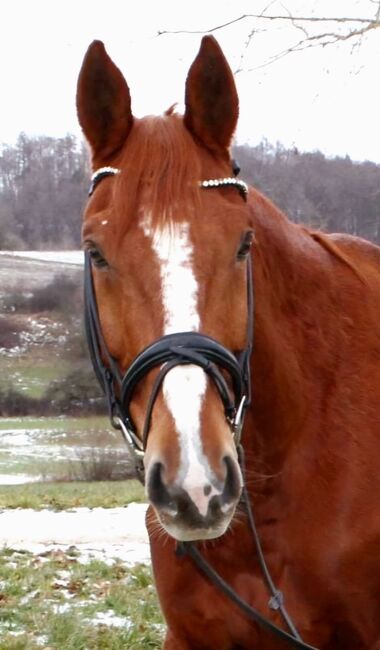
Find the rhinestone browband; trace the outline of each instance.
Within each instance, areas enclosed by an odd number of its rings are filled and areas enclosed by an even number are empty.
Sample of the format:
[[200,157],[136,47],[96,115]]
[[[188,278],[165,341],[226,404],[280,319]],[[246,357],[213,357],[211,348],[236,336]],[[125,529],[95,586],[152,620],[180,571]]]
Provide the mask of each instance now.
[[202,188],[211,188],[227,186],[235,186],[239,191],[243,198],[246,200],[248,195],[248,185],[243,181],[239,179],[232,177],[228,177],[220,179],[213,179],[201,181],[199,183]]
[[[233,177],[225,177],[227,178],[203,180],[199,182],[200,187],[205,188],[214,188],[232,186],[237,188],[243,198],[246,200],[248,195],[248,184],[241,180]],[[120,173],[120,169],[108,166],[97,169],[91,176],[91,183],[89,191],[89,197],[93,193],[94,189],[101,179],[107,176],[116,175]]]
[[93,173],[91,177],[91,182],[88,194],[88,196],[91,196],[97,184],[105,177],[112,175],[116,175],[120,173],[120,169],[109,166],[104,167],[100,168]]

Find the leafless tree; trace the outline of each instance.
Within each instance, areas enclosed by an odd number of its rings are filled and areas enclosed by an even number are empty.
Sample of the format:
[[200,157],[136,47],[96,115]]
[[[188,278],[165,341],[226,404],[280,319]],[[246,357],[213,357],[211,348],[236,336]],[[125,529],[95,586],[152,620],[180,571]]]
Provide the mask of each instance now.
[[302,51],[310,48],[331,46],[341,43],[350,42],[354,48],[361,43],[363,38],[380,27],[380,0],[368,0],[368,16],[348,16],[343,14],[338,16],[304,15],[299,15],[281,3],[281,12],[273,12],[272,9],[275,2],[271,1],[260,13],[246,13],[220,24],[214,24],[204,30],[188,30],[184,29],[172,30],[160,30],[157,35],[174,34],[210,34],[226,29],[238,23],[246,23],[247,29],[239,64],[234,73],[255,69],[246,66],[246,59],[249,48],[256,35],[261,34],[267,30],[267,26],[274,23],[278,26],[282,24],[291,25],[294,31],[294,38],[290,45],[276,52],[255,68],[268,65],[292,53]]

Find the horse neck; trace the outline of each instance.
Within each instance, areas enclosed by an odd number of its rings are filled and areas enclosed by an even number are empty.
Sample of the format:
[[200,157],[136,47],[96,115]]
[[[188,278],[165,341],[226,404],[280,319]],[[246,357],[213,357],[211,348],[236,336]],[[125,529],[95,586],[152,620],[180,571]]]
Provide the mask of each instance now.
[[327,315],[332,311],[325,305],[331,298],[329,287],[329,278],[324,269],[321,256],[321,250],[308,231],[290,222],[267,200],[257,194],[253,202],[256,244],[254,254],[255,320],[254,352],[252,358],[252,387],[253,397],[252,408],[248,418],[248,428],[254,431],[252,435],[247,434],[245,442],[256,458],[261,458],[265,471],[279,472],[293,445],[300,443],[301,434],[305,443],[305,425],[306,415],[316,398],[315,391],[321,390],[324,368],[328,368],[334,341],[334,325]]

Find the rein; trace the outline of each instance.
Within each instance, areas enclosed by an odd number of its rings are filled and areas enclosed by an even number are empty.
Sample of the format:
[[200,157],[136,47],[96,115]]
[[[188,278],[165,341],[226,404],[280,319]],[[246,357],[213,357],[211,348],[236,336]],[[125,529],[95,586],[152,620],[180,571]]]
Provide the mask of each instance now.
[[[240,442],[245,413],[251,402],[250,360],[253,346],[254,316],[254,301],[251,256],[247,257],[247,324],[246,347],[235,355],[214,339],[198,332],[183,332],[166,335],[155,341],[139,353],[123,376],[120,371],[117,362],[111,355],[106,345],[101,328],[92,273],[90,254],[85,252],[84,292],[85,304],[85,329],[89,352],[96,376],[106,396],[110,420],[113,427],[120,430],[134,461],[137,476],[144,485],[144,454],[148,439],[154,406],[167,373],[176,366],[191,364],[200,366],[214,383],[220,396],[236,447],[243,476],[243,488],[242,497],[247,513],[249,524],[255,542],[259,565],[270,593],[269,608],[279,611],[290,632],[286,632],[274,624],[243,600],[207,562],[192,542],[177,542],[176,554],[180,556],[189,555],[202,573],[206,576],[253,621],[296,648],[307,650],[318,650],[303,642],[285,608],[282,593],[276,589],[268,570],[257,531],[246,485],[245,474],[244,452]],[[136,386],[153,368],[159,368],[148,402],[143,429],[139,437],[130,412],[130,406]],[[246,201],[249,189],[245,182],[236,178],[201,180],[200,187],[207,189],[230,186],[235,187]],[[91,176],[90,197],[98,184],[104,177],[117,175],[121,170],[113,167],[102,167]],[[232,395],[222,370],[230,377],[232,388]]]

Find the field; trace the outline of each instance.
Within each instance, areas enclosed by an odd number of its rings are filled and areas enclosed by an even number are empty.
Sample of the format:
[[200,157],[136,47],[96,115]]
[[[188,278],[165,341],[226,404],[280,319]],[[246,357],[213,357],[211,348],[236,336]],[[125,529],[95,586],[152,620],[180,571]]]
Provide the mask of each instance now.
[[[133,506],[127,504],[144,501],[142,487],[135,481],[116,482],[32,484],[13,486],[1,486],[0,491],[0,524],[3,536],[15,528],[9,515],[14,512],[23,541],[2,547],[0,554],[0,650],[99,650],[116,650],[120,649],[141,650],[161,647],[165,627],[156,598],[146,544],[144,562],[135,563],[133,559],[144,555],[135,521],[132,534],[127,519],[123,520],[121,535],[110,529],[106,515],[124,517]],[[51,520],[52,516],[57,516],[58,526],[54,526],[54,540],[60,540],[62,534],[64,543],[49,543],[49,527],[40,522]],[[67,517],[72,517],[75,529],[67,525]],[[64,515],[63,532],[59,528],[59,518]],[[94,535],[88,524],[91,518],[95,527]],[[39,513],[43,519],[34,519]]]
[[[0,548],[0,650],[142,650],[161,647],[165,628],[154,590],[143,518],[145,510],[143,488],[131,476],[130,459],[117,433],[110,428],[106,417],[95,413],[82,416],[81,407],[97,390],[89,365],[81,331],[81,270],[75,266],[0,256],[0,304],[3,308],[0,318],[0,415]],[[61,302],[56,300],[57,287],[70,290]],[[81,401],[74,402],[82,388]],[[46,305],[53,298],[51,309]]]
[[127,566],[118,559],[108,562],[97,559],[82,560],[73,546],[65,551],[46,551],[39,554],[7,548],[0,553],[0,603],[0,649],[5,650],[39,650],[43,649],[70,650],[126,650],[143,650],[161,647],[164,626],[156,602],[150,567],[145,565]]
[[0,539],[10,536],[21,537],[21,541],[4,546],[0,552],[0,650],[35,650],[39,648],[59,650],[131,649],[160,648],[165,628],[158,606],[152,579],[142,514],[145,510],[143,488],[135,481],[112,482],[32,484],[13,486],[1,486],[0,491]]
[[30,508],[37,510],[48,508],[57,511],[83,507],[92,508],[110,508],[123,507],[131,503],[145,503],[145,497],[143,488],[139,482],[134,480],[126,481],[98,481],[88,482],[82,481],[61,482],[46,482],[26,483],[19,485],[0,485],[0,509],[9,508]]

